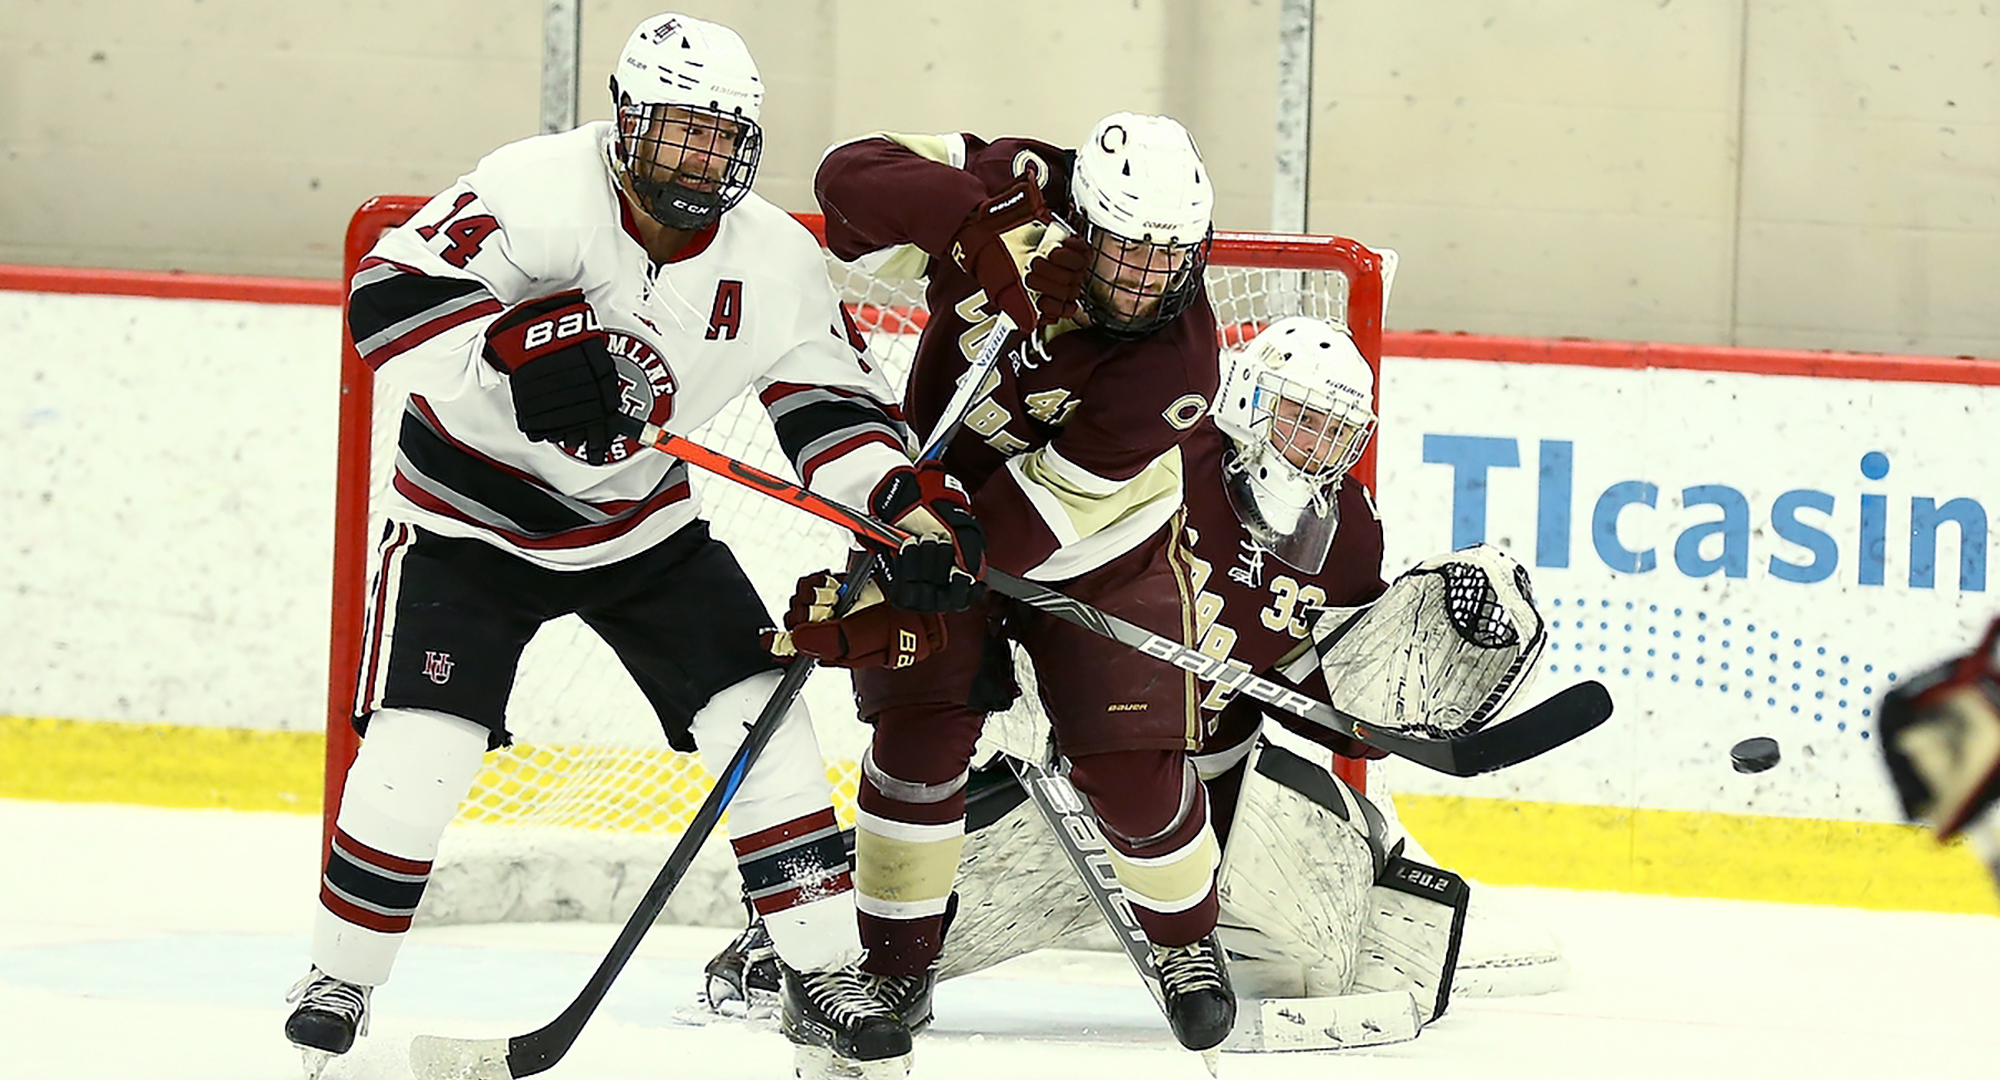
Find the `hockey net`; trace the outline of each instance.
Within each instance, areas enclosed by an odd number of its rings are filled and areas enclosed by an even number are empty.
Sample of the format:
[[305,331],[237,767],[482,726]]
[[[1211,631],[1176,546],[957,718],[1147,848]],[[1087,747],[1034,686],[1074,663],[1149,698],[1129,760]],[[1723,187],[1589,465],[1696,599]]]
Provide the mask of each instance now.
[[[713,783],[697,758],[668,750],[650,707],[611,653],[579,620],[569,616],[544,626],[523,656],[507,714],[514,745],[490,753],[440,852],[418,919],[426,922],[621,919],[631,910]],[[359,744],[350,723],[373,538],[379,534],[403,397],[391,372],[371,373],[343,329],[324,827],[330,836],[345,775]],[[1274,318],[1299,313],[1345,321],[1365,357],[1379,369],[1383,277],[1380,257],[1354,241],[1333,237],[1218,232],[1206,282],[1225,344],[1241,343]],[[693,482],[712,533],[730,545],[773,613],[782,613],[799,575],[843,563],[848,540],[842,531],[797,509],[695,470]],[[829,272],[869,342],[871,352],[900,386],[925,319],[922,282],[874,279],[828,257]],[[868,731],[856,718],[846,672],[821,670],[805,688],[843,826],[851,826],[858,764]],[[746,393],[691,437],[704,445],[779,475],[793,475],[761,406]],[[741,920],[727,847],[712,840],[662,918],[672,921],[726,925]],[[416,214],[426,199],[384,195],[365,202],[350,222],[346,245],[346,276],[382,234]],[[992,732],[1033,730],[1038,720],[1029,692],[1013,713],[988,724]],[[1372,484],[1373,449],[1355,471]],[[817,215],[798,215],[816,235],[823,235]]]

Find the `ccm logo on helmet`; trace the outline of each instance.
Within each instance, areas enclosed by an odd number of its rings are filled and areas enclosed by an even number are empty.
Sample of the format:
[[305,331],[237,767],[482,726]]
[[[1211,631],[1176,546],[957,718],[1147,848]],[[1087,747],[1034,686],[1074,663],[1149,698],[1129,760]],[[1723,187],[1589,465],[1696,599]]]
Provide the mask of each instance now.
[[529,325],[524,332],[523,349],[532,350],[555,341],[581,335],[588,331],[599,331],[601,327],[593,312],[570,312],[558,319],[543,320]]

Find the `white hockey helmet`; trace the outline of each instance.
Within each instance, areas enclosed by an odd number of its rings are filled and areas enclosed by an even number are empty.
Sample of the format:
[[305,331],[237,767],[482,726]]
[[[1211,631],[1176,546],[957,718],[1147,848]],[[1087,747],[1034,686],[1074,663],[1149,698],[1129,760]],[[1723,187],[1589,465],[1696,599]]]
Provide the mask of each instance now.
[[647,214],[674,229],[693,230],[713,222],[750,192],[761,153],[760,115],[763,89],[758,70],[740,35],[723,25],[669,12],[642,21],[626,43],[609,82],[618,124],[617,163]]
[[1374,378],[1372,370],[1341,325],[1306,316],[1290,316],[1272,323],[1243,348],[1224,352],[1221,385],[1212,414],[1219,428],[1233,441],[1233,452],[1225,457],[1225,489],[1238,516],[1257,543],[1288,564],[1307,573],[1320,572],[1338,525],[1336,494],[1343,477],[1365,450],[1377,424],[1372,408]]
[[1092,326],[1118,337],[1138,338],[1175,319],[1196,297],[1208,254],[1214,193],[1194,140],[1180,124],[1169,117],[1118,112],[1099,120],[1077,152],[1069,190],[1085,237],[1097,251],[1080,301]]

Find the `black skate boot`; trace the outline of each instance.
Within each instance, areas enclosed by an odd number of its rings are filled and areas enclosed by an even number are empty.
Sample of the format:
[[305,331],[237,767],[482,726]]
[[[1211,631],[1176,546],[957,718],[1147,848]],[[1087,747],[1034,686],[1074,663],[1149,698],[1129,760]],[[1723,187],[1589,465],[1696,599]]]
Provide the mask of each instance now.
[[805,1080],[832,1078],[872,1080],[899,1080],[908,1074],[913,1055],[910,1028],[889,1004],[885,991],[893,980],[869,974],[854,966],[826,972],[800,972],[779,961],[781,975],[782,1029],[795,1048],[795,1072]]
[[774,1012],[777,1006],[780,982],[776,952],[763,920],[752,910],[749,926],[706,964],[704,998],[709,1009],[717,1013],[748,1014]]
[[932,968],[918,975],[902,976],[873,976],[877,983],[876,995],[895,1017],[913,1034],[920,1032],[931,1023],[933,1016],[933,994],[936,982],[936,970]]
[[1184,1048],[1205,1052],[1221,1044],[1229,1036],[1236,1016],[1236,1003],[1221,949],[1213,932],[1207,937],[1188,945],[1176,947],[1152,946],[1153,957],[1161,976],[1170,1028]]
[[330,1057],[348,1052],[357,1036],[368,1033],[369,1003],[372,987],[351,983],[326,975],[315,966],[288,992],[285,1001],[298,1003],[284,1024],[285,1035],[304,1055],[306,1071],[310,1077],[317,1077]]

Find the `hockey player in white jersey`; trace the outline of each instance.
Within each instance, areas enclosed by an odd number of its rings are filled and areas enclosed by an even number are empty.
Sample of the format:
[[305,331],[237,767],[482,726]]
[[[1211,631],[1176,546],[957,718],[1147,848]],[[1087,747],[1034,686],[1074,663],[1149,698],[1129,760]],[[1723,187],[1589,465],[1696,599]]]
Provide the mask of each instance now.
[[[780,682],[779,665],[758,642],[771,618],[728,549],[707,535],[683,463],[620,434],[642,420],[687,435],[747,389],[757,392],[802,480],[815,491],[868,509],[921,538],[883,556],[884,588],[905,610],[961,610],[979,595],[984,539],[963,498],[935,468],[913,468],[895,391],[869,363],[829,284],[818,242],[793,218],[750,192],[761,148],[761,78],[741,38],[716,24],[669,13],[643,21],[624,47],[611,82],[617,119],[502,146],[375,247],[354,274],[347,323],[361,356],[408,387],[353,717],[366,739],[349,774],[320,893],[310,972],[293,990],[286,1034],[316,1064],[347,1050],[368,1025],[370,990],[385,981],[421,896],[441,835],[489,749],[509,743],[504,714],[520,652],[544,621],[574,612],[610,645],[653,705],[670,744],[721,766]],[[846,971],[860,954],[850,876],[810,718],[795,701],[729,807],[738,866],[783,960],[788,1035],[820,1053],[887,1068],[908,1067],[909,1032],[880,1009],[855,1002]]]

